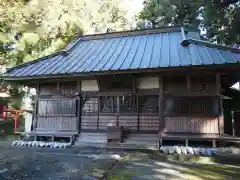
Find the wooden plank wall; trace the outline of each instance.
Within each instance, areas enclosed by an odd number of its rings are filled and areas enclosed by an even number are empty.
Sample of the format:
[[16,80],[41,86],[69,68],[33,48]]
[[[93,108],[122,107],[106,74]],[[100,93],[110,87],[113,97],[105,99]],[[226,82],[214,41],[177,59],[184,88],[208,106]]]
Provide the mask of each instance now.
[[39,85],[38,94],[39,94],[38,101],[36,117],[37,125],[36,130],[56,130],[79,131],[77,126],[78,122],[77,107],[77,99],[76,95],[77,89],[77,82],[50,82],[48,83],[43,83]]
[[77,130],[76,127],[77,126],[76,121],[77,123],[77,117],[75,116],[68,116],[70,117],[64,116],[57,116],[45,117],[39,116],[38,118],[37,129],[40,130],[62,130],[66,131],[70,130],[75,131]]
[[[217,83],[217,79],[215,74],[208,75],[196,75],[190,76],[168,77],[163,77],[163,89],[164,97],[169,96],[177,97],[186,96],[192,97],[195,96],[207,96],[211,97],[215,96],[219,96],[218,91]],[[164,132],[177,133],[219,133],[219,117],[210,117],[202,115],[201,117],[190,116],[182,114],[183,115],[169,117],[165,115],[164,119],[165,125]]]
[[42,129],[47,128],[45,129],[66,130],[77,130],[76,128],[77,124],[77,120],[76,103],[77,103],[76,99],[57,99],[59,100],[53,99],[39,99],[38,102],[38,111],[37,115],[38,119],[37,125],[37,129]]
[[122,126],[124,130],[129,131],[138,131],[138,117],[137,115],[129,116],[120,115],[119,118],[119,126]]
[[143,131],[144,133],[144,131],[148,132],[146,131],[152,132],[150,131],[154,132],[158,132],[159,128],[160,120],[159,121],[159,116],[147,115],[149,116],[145,115],[146,116],[140,115],[139,118],[139,131]]
[[[81,119],[81,130],[106,130],[107,125],[110,123],[117,125],[117,119],[120,126],[122,126],[126,129],[134,131],[149,131],[156,132],[163,128],[165,132],[176,132],[209,133],[219,133],[219,117],[203,117],[181,116],[167,117],[164,113],[164,98],[171,96],[208,96],[217,95],[216,75],[208,76],[192,76],[184,75],[182,76],[160,76],[160,90],[155,92],[156,97],[159,97],[159,113],[154,114],[144,114],[142,115],[137,112],[130,115],[118,114],[109,114],[107,115],[99,113],[99,108],[95,113],[95,109],[100,107],[94,106],[94,108],[90,106],[86,107],[94,110],[94,113],[86,114],[82,114]],[[37,117],[38,115],[38,128],[49,128],[74,130],[78,129],[78,117],[76,99],[76,92],[80,92],[77,86],[77,82],[72,82],[69,81],[65,82],[57,82],[40,84],[39,89],[39,101]],[[52,106],[58,106],[54,103],[57,98],[59,100],[60,106],[73,107],[69,109],[73,109],[75,105],[75,112],[68,113],[67,111],[62,114],[54,115],[49,112]],[[61,101],[65,100],[65,106]],[[138,91],[134,91],[138,96]],[[50,99],[50,101],[46,101],[46,99]],[[72,102],[75,101],[75,104]]]
[[163,132],[169,132],[174,133],[172,132],[179,133],[219,133],[218,126],[218,118],[216,117],[173,117],[166,117],[165,120],[165,131]]
[[106,130],[106,129],[109,123],[110,125],[110,123],[114,126],[118,125],[117,124],[116,121],[117,123],[117,119],[115,118],[117,118],[114,114],[113,116],[105,115],[107,116],[101,115],[99,117],[99,130]]
[[82,115],[81,118],[81,130],[83,131],[87,131],[89,130],[92,131],[90,130],[94,131],[98,130],[98,116],[97,114],[93,116]]

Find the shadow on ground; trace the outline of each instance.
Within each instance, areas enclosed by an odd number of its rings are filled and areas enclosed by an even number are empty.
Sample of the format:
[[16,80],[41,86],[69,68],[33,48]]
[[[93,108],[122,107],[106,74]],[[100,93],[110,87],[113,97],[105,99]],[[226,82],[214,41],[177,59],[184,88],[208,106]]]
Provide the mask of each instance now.
[[[0,179],[3,180],[11,179],[26,180],[40,180],[44,179],[55,180],[92,180],[96,179],[117,180],[144,180],[148,179],[153,180],[157,179],[164,180],[178,179],[201,180],[213,180],[240,179],[240,156],[227,155],[214,157],[182,156],[170,156],[159,153],[155,151],[124,151],[116,150],[110,151],[105,149],[87,148],[56,149],[44,148],[11,148],[11,139],[0,141]],[[115,163],[114,159],[105,158],[101,159],[88,157],[93,155],[96,156],[103,154],[119,154],[123,157]]]
[[[212,158],[207,157],[187,156],[169,156],[162,154],[158,153],[142,152],[131,152],[122,159],[122,160],[117,163],[110,172],[107,178],[109,180],[118,180],[139,179],[137,180],[146,179],[164,179],[169,180],[174,179],[205,180],[211,180],[240,179],[240,157],[234,157],[230,156],[226,157],[219,156]],[[218,164],[220,162],[223,164]]]

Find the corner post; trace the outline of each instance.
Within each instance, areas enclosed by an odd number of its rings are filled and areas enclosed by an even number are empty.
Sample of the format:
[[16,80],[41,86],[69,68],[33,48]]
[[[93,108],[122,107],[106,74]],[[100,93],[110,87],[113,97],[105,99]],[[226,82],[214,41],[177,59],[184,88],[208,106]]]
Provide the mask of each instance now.
[[191,92],[191,76],[189,74],[186,76],[186,80],[187,90],[189,92]]
[[159,76],[159,130],[160,134],[164,131],[165,125],[164,110],[163,95],[163,77],[161,76]]
[[35,105],[34,110],[34,112],[33,125],[34,136],[34,140],[37,140],[36,129],[37,129],[38,119],[39,113],[38,115],[39,100],[40,86],[40,85],[38,82],[36,85],[36,101],[34,107]]
[[221,91],[221,77],[219,73],[217,73],[216,76],[216,85],[217,89],[216,90],[218,99],[219,99],[220,112],[218,118],[218,122],[219,134],[221,137],[224,133],[224,124],[223,109],[223,103]]
[[77,80],[77,89],[76,87],[77,91],[77,95],[76,93],[77,97],[77,111],[76,109],[77,115],[77,120],[76,124],[78,129],[77,128],[78,133],[80,133],[81,127],[81,121],[80,123],[81,119],[81,81],[79,80]]

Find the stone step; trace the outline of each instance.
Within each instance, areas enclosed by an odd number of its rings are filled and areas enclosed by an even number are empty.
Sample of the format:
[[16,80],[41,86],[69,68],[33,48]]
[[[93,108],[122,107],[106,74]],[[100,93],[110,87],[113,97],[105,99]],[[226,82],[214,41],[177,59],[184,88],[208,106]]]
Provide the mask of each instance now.
[[154,141],[158,141],[159,139],[157,135],[139,135],[133,134],[135,135],[131,135],[125,138],[124,140],[125,142],[128,141],[149,141],[153,142]]
[[158,144],[154,144],[148,145],[144,144],[146,145],[142,144],[128,144],[124,143],[110,144],[111,143],[107,144],[107,147],[110,148],[116,148],[131,149],[149,149],[158,150]]
[[127,141],[122,142],[125,144],[158,144],[158,141],[131,141],[127,140]]
[[106,134],[102,133],[81,133],[78,138],[76,142],[75,143],[76,146],[85,146],[94,147],[98,147],[102,144],[106,144],[107,143],[107,139]]
[[106,133],[80,133],[79,136],[84,136],[93,137],[97,137],[95,136],[100,137],[106,137]]
[[81,133],[78,138],[75,144],[75,146],[86,147],[102,147],[130,149],[158,149],[158,138],[157,134],[131,134],[124,139],[123,138],[123,143],[117,142],[112,142],[108,143],[107,140],[107,134],[105,133]]

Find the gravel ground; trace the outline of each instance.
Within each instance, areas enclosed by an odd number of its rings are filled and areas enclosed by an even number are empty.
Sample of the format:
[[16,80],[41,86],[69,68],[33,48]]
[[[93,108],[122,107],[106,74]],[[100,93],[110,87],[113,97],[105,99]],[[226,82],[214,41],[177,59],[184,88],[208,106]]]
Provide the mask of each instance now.
[[[211,158],[194,156],[178,156],[172,155],[172,156],[150,151],[135,151],[111,150],[92,148],[76,148],[62,149],[40,148],[31,148],[11,147],[11,143],[13,139],[0,139],[0,180],[77,180],[92,180],[96,179],[117,180],[145,180],[149,179],[154,180],[165,180],[178,179],[201,180],[240,179],[240,156],[220,156]],[[120,155],[121,159],[117,161],[112,156],[117,154]]]
[[[88,180],[101,178],[105,171],[116,161],[111,156],[112,152],[102,150],[92,149],[61,149],[39,148],[29,148],[11,147],[10,141],[0,141],[0,179],[3,180],[11,179],[18,180],[62,180],[60,179],[69,180],[77,180],[84,179]],[[97,156],[100,154],[102,156]]]

